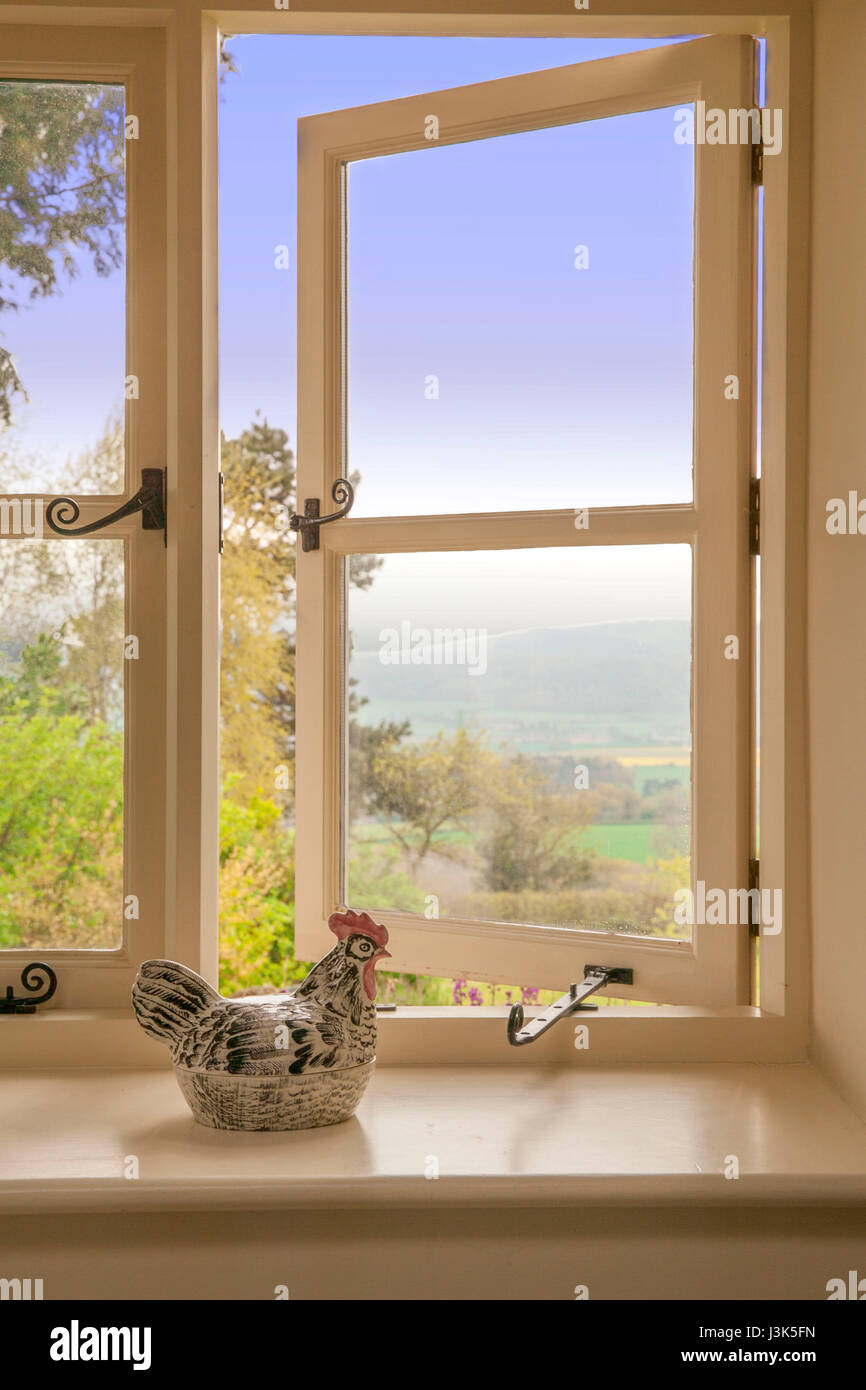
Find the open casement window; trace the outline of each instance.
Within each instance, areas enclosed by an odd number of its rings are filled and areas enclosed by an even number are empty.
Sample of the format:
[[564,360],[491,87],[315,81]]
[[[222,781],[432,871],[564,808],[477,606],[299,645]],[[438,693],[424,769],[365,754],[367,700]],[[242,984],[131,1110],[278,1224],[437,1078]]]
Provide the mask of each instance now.
[[[0,72],[6,120],[4,291],[23,311],[4,314],[2,344],[17,366],[23,391],[3,378],[12,418],[2,441],[2,605],[0,711],[2,738],[0,969],[20,997],[20,968],[35,959],[52,965],[59,982],[52,1007],[126,1007],[137,965],[165,948],[166,549],[164,529],[145,529],[139,512],[84,535],[72,534],[112,514],[142,486],[142,470],[154,469],[161,489],[166,455],[165,87],[163,38],[157,30],[4,26]],[[44,297],[28,295],[33,283],[9,246],[14,242],[57,264],[56,286]],[[73,501],[50,512],[71,533],[60,536],[47,523],[52,497]],[[51,240],[62,216],[70,218],[68,239]],[[79,273],[70,277],[61,268],[67,250]]]
[[[703,141],[703,113],[753,107],[753,53],[748,39],[722,37],[307,118],[299,128],[299,495],[329,512],[335,479],[360,474],[353,515],[320,527],[318,548],[298,552],[296,956],[313,960],[328,947],[327,915],[344,905],[367,910],[390,927],[393,969],[559,988],[582,976],[586,964],[632,967],[635,986],[611,991],[645,1001],[726,1007],[748,1002],[748,924],[680,923],[676,890],[691,882],[700,919],[702,883],[727,895],[747,887],[751,824],[749,507],[754,209],[748,138]],[[651,852],[627,862],[599,805],[619,779],[643,790],[653,766],[674,810]],[[590,890],[605,857],[624,861],[600,894]]]

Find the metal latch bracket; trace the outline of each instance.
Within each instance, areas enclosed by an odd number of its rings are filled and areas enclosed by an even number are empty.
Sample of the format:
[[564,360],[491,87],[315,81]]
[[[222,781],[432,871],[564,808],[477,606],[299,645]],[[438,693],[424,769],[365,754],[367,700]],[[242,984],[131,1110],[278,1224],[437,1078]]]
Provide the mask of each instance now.
[[512,1005],[507,1024],[508,1042],[513,1046],[521,1046],[533,1042],[561,1019],[579,1011],[595,1010],[599,1006],[583,1003],[589,996],[607,984],[616,983],[633,985],[633,972],[632,968],[585,965],[584,977],[580,984],[572,983],[567,993],[524,1026],[524,1010],[521,1004]]

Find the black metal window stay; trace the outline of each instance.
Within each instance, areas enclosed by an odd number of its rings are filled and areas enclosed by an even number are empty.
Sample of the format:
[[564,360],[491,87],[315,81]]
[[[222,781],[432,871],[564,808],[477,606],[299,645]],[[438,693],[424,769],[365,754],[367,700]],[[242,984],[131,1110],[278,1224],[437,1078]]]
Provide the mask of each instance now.
[[46,521],[51,530],[61,536],[78,537],[95,533],[130,515],[140,511],[142,515],[142,529],[166,531],[166,469],[148,468],[141,471],[141,486],[133,496],[107,515],[92,522],[78,527],[74,525],[80,514],[80,506],[73,498],[62,496],[52,498],[46,506]]

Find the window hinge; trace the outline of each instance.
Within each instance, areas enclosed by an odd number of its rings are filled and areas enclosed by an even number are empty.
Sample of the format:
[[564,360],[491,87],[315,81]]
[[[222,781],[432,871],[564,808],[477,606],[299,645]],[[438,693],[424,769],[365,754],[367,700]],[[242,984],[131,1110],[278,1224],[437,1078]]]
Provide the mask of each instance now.
[[753,892],[757,894],[759,890],[760,875],[759,868],[759,859],[749,859],[749,879],[748,886],[750,895],[749,900],[749,919],[750,935],[758,937],[760,930],[760,915],[757,906],[757,899],[750,896]]
[[749,496],[749,554],[754,555],[760,555],[760,480],[753,477],[750,481]]
[[758,141],[751,145],[751,175],[752,183],[757,186],[763,186],[764,147],[762,142]]
[[224,475],[221,471],[218,476],[219,499],[218,510],[218,545],[220,554],[224,554],[224,526],[223,522],[224,512]]

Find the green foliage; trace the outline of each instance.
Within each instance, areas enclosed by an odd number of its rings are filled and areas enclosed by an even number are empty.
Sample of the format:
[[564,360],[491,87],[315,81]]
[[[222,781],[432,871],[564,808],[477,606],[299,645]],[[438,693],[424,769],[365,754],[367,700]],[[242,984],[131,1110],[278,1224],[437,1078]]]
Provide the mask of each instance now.
[[[297,509],[295,461],[286,433],[259,417],[235,439],[221,438],[221,466],[225,480],[224,539],[221,591],[222,644],[221,649],[221,759],[230,798],[244,803],[249,796],[276,790],[279,767],[289,770],[284,809],[290,810],[293,787],[293,758],[295,679],[295,547],[288,527],[289,515]],[[352,557],[350,581],[354,587],[367,588],[380,561],[375,557]]]
[[288,509],[294,505],[295,465],[287,434],[258,418],[234,440],[222,439],[221,465],[225,480],[224,549],[221,585],[221,757],[228,797],[242,804],[253,795],[275,790],[276,768],[290,765],[294,720],[294,548],[286,539]]
[[[458,825],[482,804],[488,781],[496,760],[486,747],[483,735],[460,729],[450,738],[441,733],[422,743],[402,743],[402,731],[407,727],[389,724],[367,743],[363,783],[364,799],[370,810],[384,819],[390,832],[417,866],[429,853],[436,835],[447,825]],[[447,846],[440,842],[438,852],[447,852]]]
[[425,895],[399,867],[399,850],[396,845],[378,844],[362,841],[353,845],[349,868],[349,895],[351,902],[367,905],[369,910],[399,910],[421,913],[425,906]]
[[552,793],[544,776],[525,756],[519,756],[500,766],[494,789],[490,828],[482,844],[487,883],[493,892],[552,889],[575,885],[589,878],[592,852],[579,853],[574,849],[575,830],[589,819],[592,800],[585,795]]
[[[99,539],[58,544],[47,540],[0,546],[0,658],[17,680],[28,679],[17,663],[27,661],[41,643],[56,643],[54,664],[38,671],[33,680],[46,693],[62,687],[67,709],[72,690],[76,692],[75,710],[119,729],[123,713],[124,566],[122,541]],[[99,440],[69,463],[68,484],[70,493],[111,492],[117,488],[123,470],[123,436],[120,416],[109,417]],[[26,460],[2,458],[7,486],[13,487],[27,469]]]
[[[423,913],[429,901],[429,855],[445,873],[448,915],[684,935],[672,919],[673,890],[688,880],[688,860],[681,855],[687,786],[659,771],[638,790],[633,771],[612,759],[592,759],[590,791],[574,791],[574,755],[517,755],[492,748],[485,731],[460,726],[419,740],[405,718],[362,725],[357,715],[364,702],[352,697],[349,705],[350,903],[369,909]],[[63,546],[36,542],[0,549],[0,591],[5,609],[0,657],[0,944],[110,946],[119,940],[122,905],[122,554],[115,542]],[[304,977],[309,967],[294,956],[294,837],[291,780],[281,796],[272,776],[280,764],[293,769],[295,552],[285,522],[297,503],[294,459],[286,433],[257,418],[237,439],[223,441],[227,535],[223,575],[222,719],[223,794],[220,825],[220,984],[222,991],[286,989]],[[502,1003],[505,987],[380,972],[382,997],[402,1003]],[[101,440],[71,467],[72,491],[111,491],[122,460],[122,426],[110,419]],[[349,583],[364,588],[374,581],[379,559],[365,555],[350,565]]]
[[[61,695],[50,693],[38,700],[31,686],[16,700],[6,680],[0,706],[0,945],[57,946],[108,946],[119,942],[122,905],[122,736],[98,722],[89,724],[79,714],[63,712]],[[29,663],[31,677],[34,663],[45,657],[44,647]]]
[[242,988],[269,986],[280,988],[304,978],[310,966],[294,960],[294,830],[280,828],[280,808],[272,801],[254,795],[245,806],[227,797],[222,800],[220,826],[220,988],[227,996]]

